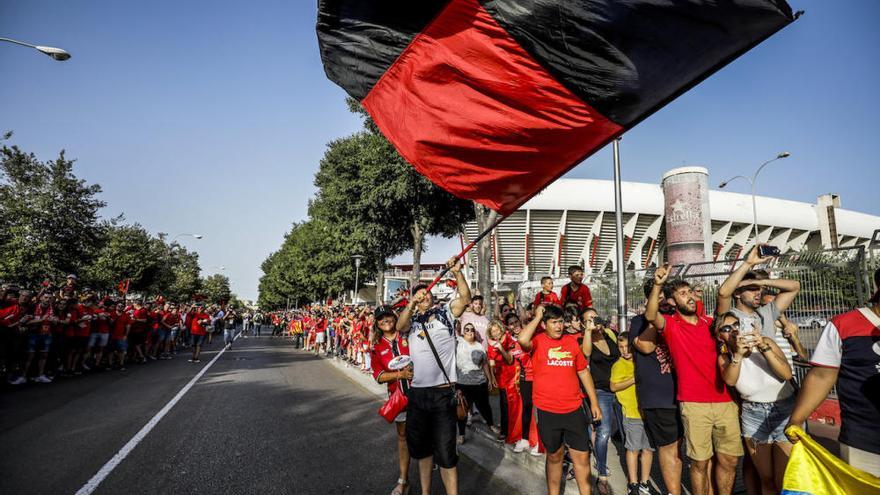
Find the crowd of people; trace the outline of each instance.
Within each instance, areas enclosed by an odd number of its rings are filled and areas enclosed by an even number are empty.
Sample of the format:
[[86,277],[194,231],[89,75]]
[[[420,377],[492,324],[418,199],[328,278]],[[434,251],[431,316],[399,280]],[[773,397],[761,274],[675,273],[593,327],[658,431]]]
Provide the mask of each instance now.
[[76,275],[71,274],[57,287],[49,279],[36,288],[23,288],[10,284],[0,284],[0,370],[10,386],[21,386],[27,383],[47,384],[61,378],[108,370],[125,370],[127,366],[172,359],[181,352],[188,356],[190,362],[199,363],[201,348],[212,345],[215,335],[230,347],[234,339],[234,329],[244,321],[249,331],[259,335],[264,315],[247,310],[237,311],[223,305],[198,302],[179,304],[159,297],[154,299],[128,299],[101,295],[87,288],[79,288]]
[[[798,338],[798,327],[784,317],[800,290],[798,281],[773,278],[755,267],[771,260],[755,250],[719,287],[716,307],[707,309],[700,294],[685,280],[669,278],[669,267],[661,267],[645,282],[646,310],[628,323],[629,331],[621,332],[594,309],[582,267],[570,267],[568,281],[557,295],[551,277],[544,277],[541,290],[529,304],[505,300],[490,310],[481,295],[472,295],[455,259],[446,263],[456,279],[456,296],[448,301],[436,301],[425,285],[416,285],[408,294],[375,309],[324,305],[271,316],[275,334],[290,336],[297,347],[342,359],[388,386],[389,398],[401,390],[407,398],[406,409],[395,417],[400,475],[391,495],[408,493],[410,459],[416,459],[423,493],[429,493],[432,466],[438,466],[447,493],[457,493],[457,446],[467,441],[467,423],[479,415],[496,437],[518,453],[545,456],[547,493],[557,494],[565,477],[575,480],[581,494],[591,493],[590,456],[594,456],[599,494],[609,493],[608,442],[617,433],[624,444],[628,494],[651,494],[647,481],[656,455],[667,494],[682,493],[683,449],[688,462],[691,494],[731,494],[741,457],[746,490],[751,495],[779,493],[793,440],[785,433],[788,425],[803,425],[836,383],[842,412],[841,458],[852,466],[880,476],[880,429],[876,428],[878,413],[876,376],[880,369],[880,289],[866,307],[832,318],[810,357]],[[792,379],[795,360],[814,365],[801,384]],[[391,366],[399,356],[410,356],[407,367]],[[500,417],[494,415],[491,400],[497,400]],[[880,269],[874,281],[880,287]],[[470,413],[460,414],[464,403]]]

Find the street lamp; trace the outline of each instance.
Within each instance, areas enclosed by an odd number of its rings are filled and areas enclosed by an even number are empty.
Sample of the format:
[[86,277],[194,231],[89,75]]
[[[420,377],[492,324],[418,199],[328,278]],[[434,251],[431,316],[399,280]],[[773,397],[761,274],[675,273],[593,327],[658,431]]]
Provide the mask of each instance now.
[[4,41],[28,47],[33,48],[47,55],[57,61],[63,61],[68,60],[72,55],[63,49],[55,47],[35,45],[11,39],[0,37],[0,41]]
[[353,255],[352,257],[355,262],[356,270],[355,289],[353,301],[356,306],[358,298],[359,274],[359,269],[363,255]]
[[731,182],[737,179],[744,179],[750,182],[753,207],[753,221],[755,240],[755,244],[758,245],[758,225],[756,205],[756,200],[755,187],[758,176],[764,167],[775,161],[789,157],[791,154],[788,152],[781,152],[774,158],[765,162],[759,167],[751,178],[741,175],[735,176],[719,184],[719,189],[723,189]]
[[193,237],[198,240],[202,239],[204,237],[202,234],[188,233],[179,233],[174,236],[171,241],[173,243],[178,237],[185,236],[189,236]]

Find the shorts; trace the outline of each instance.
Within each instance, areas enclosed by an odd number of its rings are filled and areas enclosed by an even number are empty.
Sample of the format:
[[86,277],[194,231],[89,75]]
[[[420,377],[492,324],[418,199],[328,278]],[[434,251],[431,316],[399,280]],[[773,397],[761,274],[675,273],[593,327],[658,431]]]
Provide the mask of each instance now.
[[88,347],[105,347],[107,344],[109,338],[109,334],[105,333],[92,333],[89,338]]
[[52,334],[29,334],[27,338],[27,352],[31,353],[35,352],[46,353],[48,352],[52,342]]
[[406,422],[406,410],[404,410],[395,417],[394,422],[395,423],[402,423]]
[[195,346],[200,346],[205,339],[205,335],[198,335],[194,334],[190,337],[192,337],[192,345]]
[[319,332],[321,333],[317,333],[315,339],[315,343],[316,343],[320,344],[325,342],[325,333],[323,332]]
[[565,444],[571,449],[583,452],[591,452],[591,443],[588,431],[589,421],[583,405],[570,412],[561,414],[548,412],[536,408],[537,416],[537,427],[540,439],[548,453],[555,453]]
[[169,332],[169,339],[172,340],[176,339],[178,334],[178,327],[173,327]]
[[646,432],[644,423],[641,419],[631,418],[623,418],[623,428],[625,440],[625,449],[629,451],[654,450],[651,445]]
[[84,350],[88,347],[89,339],[91,337],[83,336],[73,336],[70,349],[80,350]]
[[137,333],[130,333],[128,337],[129,345],[136,346],[144,344],[146,336],[142,331]]
[[710,459],[717,452],[738,457],[744,454],[742,442],[738,407],[733,401],[721,403],[706,403],[680,402],[682,422],[684,429],[684,435],[687,442],[687,454],[690,459],[696,461],[702,461]]
[[155,342],[160,343],[162,343],[168,341],[170,337],[170,331],[165,329],[160,329],[158,332],[158,336]]
[[115,339],[111,341],[112,349],[118,352],[126,352],[128,348],[128,341],[124,339]]
[[678,409],[654,408],[641,410],[642,420],[646,434],[651,446],[656,449],[674,443],[683,437],[683,428],[680,415]]
[[453,389],[448,387],[430,387],[426,388],[411,388],[408,393],[406,437],[408,449],[412,458],[421,459],[433,456],[433,462],[442,468],[452,468],[457,465],[458,457],[456,450],[457,419],[455,410]]
[[761,403],[744,400],[741,407],[741,422],[742,436],[758,443],[789,442],[784,433],[784,429],[790,419],[795,403],[795,393],[787,398],[770,403]]

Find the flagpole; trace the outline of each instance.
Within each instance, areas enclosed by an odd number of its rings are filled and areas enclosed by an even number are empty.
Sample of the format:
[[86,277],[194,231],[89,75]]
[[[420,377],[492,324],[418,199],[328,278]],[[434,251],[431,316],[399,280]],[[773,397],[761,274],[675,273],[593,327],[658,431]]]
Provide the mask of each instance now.
[[[493,224],[488,227],[466,246],[462,250],[455,258],[457,263],[469,251],[503,221],[508,217],[506,216],[500,216]],[[445,266],[442,270],[429,285],[427,288],[428,293],[448,272],[449,268]]]
[[616,138],[613,142],[614,182],[615,204],[616,248],[616,261],[618,292],[617,298],[618,316],[618,334],[627,330],[626,309],[625,264],[624,257],[624,243],[622,205],[621,180],[619,148],[620,138]]

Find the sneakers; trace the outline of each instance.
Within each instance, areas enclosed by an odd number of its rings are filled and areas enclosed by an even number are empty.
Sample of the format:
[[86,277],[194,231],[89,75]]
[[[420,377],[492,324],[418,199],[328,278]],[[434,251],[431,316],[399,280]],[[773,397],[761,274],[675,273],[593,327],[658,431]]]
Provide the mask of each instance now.
[[500,436],[501,435],[501,431],[500,427],[493,425],[491,427],[490,425],[490,429],[496,436]]
[[646,482],[642,482],[637,484],[638,495],[651,495],[651,491],[647,483]]
[[535,456],[540,456],[543,454],[539,452],[539,447],[540,446],[536,445],[529,450],[530,455]]
[[524,451],[525,449],[529,447],[529,443],[527,440],[521,439],[514,445],[514,447],[513,451],[516,453],[520,453]]
[[34,379],[35,382],[47,384],[48,383],[52,383],[52,380],[44,375],[40,375],[35,378]]
[[22,376],[16,377],[18,378],[8,380],[8,383],[15,386],[25,384],[27,380]]
[[82,363],[82,369],[86,371],[90,371],[92,369],[86,363]]

